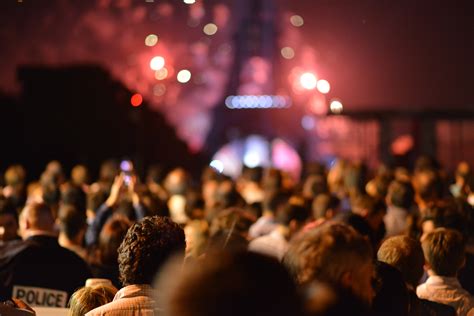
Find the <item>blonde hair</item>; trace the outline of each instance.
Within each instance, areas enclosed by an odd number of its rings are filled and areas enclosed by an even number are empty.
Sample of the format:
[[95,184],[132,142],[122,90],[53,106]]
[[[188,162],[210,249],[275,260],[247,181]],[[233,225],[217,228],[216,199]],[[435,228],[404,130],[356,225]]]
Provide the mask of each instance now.
[[87,286],[81,288],[75,292],[74,292],[69,301],[69,311],[68,316],[83,316],[88,312],[98,307],[106,304],[112,301],[118,289],[110,285],[98,284],[97,285]]

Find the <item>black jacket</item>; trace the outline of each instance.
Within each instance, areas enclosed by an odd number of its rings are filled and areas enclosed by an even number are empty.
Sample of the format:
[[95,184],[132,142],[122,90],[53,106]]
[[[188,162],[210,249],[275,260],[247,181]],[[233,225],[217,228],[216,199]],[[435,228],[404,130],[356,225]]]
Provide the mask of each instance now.
[[13,296],[23,299],[27,303],[34,306],[65,307],[67,302],[74,291],[85,285],[86,279],[91,277],[90,269],[80,257],[71,251],[60,246],[56,237],[38,235],[21,242],[14,242],[4,245],[0,250],[0,300],[3,301]]

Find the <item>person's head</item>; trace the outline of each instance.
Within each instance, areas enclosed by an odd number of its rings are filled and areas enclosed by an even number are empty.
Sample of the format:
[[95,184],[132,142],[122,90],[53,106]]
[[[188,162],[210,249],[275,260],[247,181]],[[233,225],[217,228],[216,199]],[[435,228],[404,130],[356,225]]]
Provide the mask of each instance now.
[[423,274],[424,258],[421,243],[416,239],[406,236],[395,236],[387,239],[382,243],[377,253],[377,259],[390,265],[396,268],[401,272],[405,282],[414,288],[418,285],[419,281]]
[[177,168],[168,173],[164,181],[164,188],[168,191],[170,195],[181,195],[185,194],[188,188],[189,176],[183,168]]
[[431,204],[425,209],[423,217],[421,219],[421,223],[422,235],[426,235],[438,227],[443,227],[456,230],[467,236],[469,235],[468,224],[469,212],[465,212],[461,205],[457,204],[455,200],[444,199],[446,200],[439,200]]
[[194,316],[241,315],[301,315],[301,307],[294,283],[283,266],[272,258],[249,252],[215,253],[211,256],[207,256],[199,265],[190,266],[180,275],[169,273],[163,275],[174,276],[158,280],[158,289],[161,297],[165,297],[164,308],[166,315]]
[[275,221],[279,224],[289,228],[291,234],[297,232],[305,223],[309,219],[310,212],[306,206],[302,203],[298,203],[290,199],[289,203],[287,203],[284,207],[279,209],[275,215]]
[[101,165],[99,175],[99,181],[103,182],[107,184],[112,184],[115,178],[119,173],[120,171],[118,162],[115,160],[112,159],[104,161]]
[[371,246],[368,240],[347,225],[336,222],[328,222],[299,236],[290,243],[289,249],[283,260],[285,264],[300,284],[307,284],[315,280],[348,290],[365,302],[370,303],[373,296],[371,281],[373,273],[372,254]]
[[283,186],[283,177],[281,171],[277,169],[273,168],[270,168],[265,170],[263,175],[262,182],[262,187],[265,192],[277,192],[281,190]]
[[19,227],[18,220],[18,215],[16,209],[8,199],[4,198],[0,194],[0,241],[4,241],[4,242],[16,239],[18,238],[17,232]]
[[229,179],[220,182],[217,189],[215,193],[215,199],[217,206],[221,209],[233,207],[237,207],[244,206],[245,202],[242,197],[237,190],[233,181]]
[[117,257],[118,259],[118,249],[132,223],[126,217],[122,216],[114,216],[106,222],[101,231],[99,236],[98,245],[99,254],[97,259],[98,259],[100,264],[109,265],[118,265]]
[[128,230],[126,235],[118,250],[118,256],[120,279],[124,286],[135,284],[151,284],[156,273],[171,256],[177,254],[184,258],[185,250],[185,237],[183,229],[169,218],[165,217],[154,216],[147,217],[136,223]]
[[87,168],[83,165],[75,165],[71,171],[71,180],[74,185],[79,186],[79,187],[89,183],[89,173]]
[[421,242],[426,264],[428,271],[436,275],[448,277],[454,277],[464,264],[465,262],[465,242],[461,233],[455,230],[441,228],[437,228],[432,232],[424,236]]
[[218,213],[211,222],[210,231],[211,236],[215,235],[220,232],[224,232],[226,234],[231,234],[235,233],[245,238],[247,237],[250,226],[255,222],[256,218],[251,214],[240,208],[233,207],[224,210]]
[[147,171],[146,178],[146,183],[150,183],[159,184],[163,181],[164,175],[163,168],[159,165],[155,165],[157,164],[150,166]]
[[52,172],[48,172],[46,171],[41,174],[40,180],[42,195],[42,200],[51,207],[53,208],[57,207],[57,205],[60,199],[61,194],[59,184],[59,176]]
[[274,215],[277,213],[279,209],[283,208],[288,202],[291,196],[289,194],[282,192],[274,192],[276,193],[272,193],[266,194],[262,203],[264,213],[265,212],[270,213]]
[[190,219],[194,220],[195,219],[203,219],[204,215],[205,203],[203,198],[199,191],[198,191],[191,190],[186,193],[186,199],[185,210],[186,216]]
[[381,203],[380,201],[376,201],[372,198],[367,195],[360,195],[353,199],[352,206],[352,212],[361,216],[367,221],[372,230],[377,231],[383,223],[383,218],[386,212],[386,208],[385,204]]
[[414,201],[414,192],[412,187],[410,183],[399,181],[394,179],[390,184],[388,188],[387,199],[387,204],[406,209],[410,209]]
[[24,168],[20,165],[11,165],[5,172],[4,176],[5,184],[12,187],[16,188],[24,186],[26,176],[26,172]]
[[74,184],[70,183],[66,183],[61,186],[61,204],[66,205],[70,205],[74,206],[77,210],[85,213],[87,206],[87,197],[85,193],[82,188]]
[[316,175],[312,175],[308,176],[308,177],[304,183],[303,188],[303,196],[308,199],[312,199],[317,196],[317,195],[326,193],[328,190],[327,185],[326,178],[324,175],[318,174]]
[[85,231],[87,227],[86,218],[85,212],[77,209],[71,205],[62,205],[59,209],[58,214],[58,218],[60,233],[65,236],[68,240],[73,241],[80,244],[84,235]]
[[52,212],[50,208],[47,204],[40,202],[31,202],[25,206],[20,215],[19,226],[20,224],[20,231],[23,238],[26,238],[29,232],[35,231],[39,231],[51,233],[54,232],[54,225],[55,221]]
[[94,309],[98,307],[106,304],[112,301],[117,291],[113,286],[98,284],[100,285],[86,286],[81,288],[74,292],[70,299],[69,304],[69,309],[68,316],[82,316]]
[[336,197],[327,193],[323,193],[325,194],[320,194],[315,197],[312,203],[312,214],[314,219],[317,220],[322,218],[327,219],[333,218],[338,212],[339,208],[340,200]]
[[194,257],[196,258],[203,254],[207,245],[207,241],[209,233],[209,228],[207,222],[203,220],[193,220],[188,222],[184,228],[186,239],[186,257]]
[[416,200],[418,204],[425,203],[441,198],[442,194],[442,183],[439,176],[438,172],[434,170],[430,169],[422,169],[414,174],[413,181],[413,187],[415,191],[416,195]]

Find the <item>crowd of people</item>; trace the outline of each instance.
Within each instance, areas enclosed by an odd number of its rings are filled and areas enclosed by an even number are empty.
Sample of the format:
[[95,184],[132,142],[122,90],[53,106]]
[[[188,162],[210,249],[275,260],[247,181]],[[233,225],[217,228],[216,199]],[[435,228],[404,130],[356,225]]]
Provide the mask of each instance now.
[[298,315],[321,316],[344,315],[474,315],[474,179],[469,163],[461,162],[452,176],[433,159],[420,156],[412,171],[402,167],[393,168],[383,165],[376,170],[369,170],[360,162],[338,160],[328,168],[317,163],[308,164],[300,182],[284,171],[271,168],[245,168],[237,179],[230,178],[209,167],[204,169],[199,180],[193,179],[186,170],[179,168],[167,171],[152,165],[142,179],[130,169],[112,160],[103,163],[96,181],[92,182],[87,166],[77,164],[67,176],[58,160],[50,162],[38,180],[28,182],[26,171],[20,164],[6,168],[0,184],[0,295],[1,307],[33,314],[36,307],[68,308],[69,315],[164,315],[176,316],[227,315]]

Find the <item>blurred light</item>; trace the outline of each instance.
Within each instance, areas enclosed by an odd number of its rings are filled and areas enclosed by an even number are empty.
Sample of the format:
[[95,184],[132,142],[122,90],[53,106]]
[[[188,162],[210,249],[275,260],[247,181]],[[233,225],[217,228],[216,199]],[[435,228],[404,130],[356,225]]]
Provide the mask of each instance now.
[[164,95],[166,91],[166,86],[163,84],[156,84],[153,88],[153,92],[155,96],[159,97]]
[[224,163],[223,165],[222,161],[215,159],[210,162],[209,166],[213,168],[220,173],[222,173],[224,170]]
[[281,49],[281,55],[286,59],[290,59],[294,58],[295,52],[294,54],[294,50],[290,47],[285,47]]
[[216,25],[212,23],[209,23],[204,26],[203,31],[205,34],[210,36],[215,34],[216,33],[218,29],[217,25]]
[[304,20],[301,16],[297,15],[294,15],[290,17],[290,21],[292,25],[296,27],[300,27],[303,26],[304,22]]
[[301,123],[302,127],[306,130],[312,130],[315,126],[315,122],[314,118],[308,115],[304,115],[301,121]]
[[145,39],[145,45],[148,46],[152,47],[152,46],[156,45],[158,41],[158,37],[154,34],[149,34]]
[[300,80],[299,80],[302,87],[308,90],[312,90],[312,89],[316,88],[317,84],[317,80],[316,76],[312,73],[308,72],[301,74]]
[[156,71],[159,70],[164,67],[165,63],[165,61],[163,57],[159,56],[156,56],[152,58],[150,62],[150,67],[151,69]]
[[328,108],[327,102],[326,101],[326,97],[322,94],[314,94],[311,98],[309,102],[309,108],[311,112],[317,115],[323,115],[327,114]]
[[225,105],[230,109],[252,109],[259,108],[263,109],[270,108],[287,108],[291,106],[291,100],[287,97],[271,95],[240,95],[236,96],[230,95],[225,100]]
[[155,73],[155,78],[158,80],[163,80],[167,78],[168,74],[168,70],[166,68],[162,68],[158,70]]
[[182,1],[186,4],[193,4],[197,1],[193,0],[184,0]]
[[177,80],[181,83],[187,83],[191,78],[191,72],[189,70],[183,69],[184,70],[180,70],[177,75]]
[[404,135],[399,136],[392,142],[391,146],[391,150],[393,154],[398,155],[404,155],[410,151],[413,148],[414,144],[414,140],[412,136],[408,134],[404,134]]
[[336,114],[340,114],[343,110],[343,104],[338,100],[332,100],[330,104],[330,109],[332,113]]
[[258,167],[261,161],[259,154],[257,152],[249,151],[244,156],[244,163],[247,167],[252,168]]
[[327,94],[330,90],[330,85],[328,81],[323,79],[317,81],[317,88],[320,93]]
[[141,105],[143,101],[143,98],[141,94],[137,93],[132,96],[130,101],[132,106],[135,107],[137,107]]

